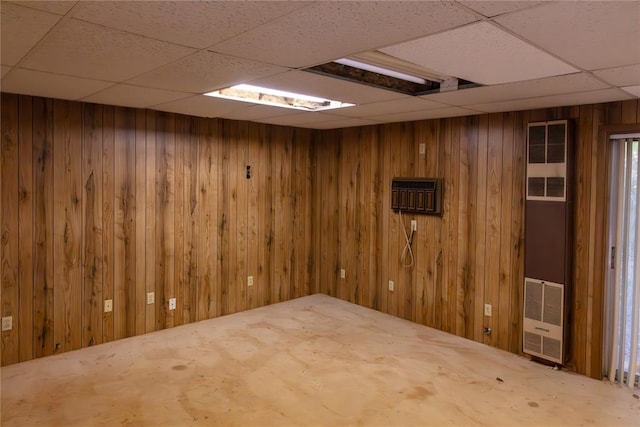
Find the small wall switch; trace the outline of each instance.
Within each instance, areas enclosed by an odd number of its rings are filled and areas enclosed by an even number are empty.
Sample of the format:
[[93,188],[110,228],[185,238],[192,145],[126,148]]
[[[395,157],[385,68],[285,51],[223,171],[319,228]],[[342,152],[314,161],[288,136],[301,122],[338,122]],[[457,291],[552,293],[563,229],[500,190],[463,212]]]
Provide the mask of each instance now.
[[389,279],[388,286],[389,291],[394,291],[394,283],[391,279],[390,281]]
[[13,329],[12,324],[12,316],[7,316],[9,317],[2,317],[2,323],[1,330],[4,331],[9,331]]
[[484,307],[484,315],[490,317],[492,316],[492,305],[490,304],[485,304]]
[[417,220],[411,220],[411,231],[416,231],[417,229]]
[[340,274],[340,276],[343,280],[346,276],[346,272],[345,269],[341,269]]
[[113,300],[111,299],[107,299],[109,300],[104,300],[104,311],[105,313],[114,311],[113,310]]
[[175,310],[176,308],[176,298],[170,298],[169,301],[169,310]]
[[419,154],[424,155],[426,152],[426,147],[425,143],[420,143],[419,146]]
[[252,285],[253,287],[253,276],[248,276],[247,282],[247,286],[251,287]]
[[154,292],[150,292],[148,293],[147,294],[147,304],[154,304],[155,298],[155,294]]

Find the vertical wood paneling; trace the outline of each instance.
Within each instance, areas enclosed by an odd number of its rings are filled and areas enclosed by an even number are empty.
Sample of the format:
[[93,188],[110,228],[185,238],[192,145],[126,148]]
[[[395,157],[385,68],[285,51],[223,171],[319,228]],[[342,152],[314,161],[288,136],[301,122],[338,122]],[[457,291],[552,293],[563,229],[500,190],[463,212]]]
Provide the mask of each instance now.
[[102,311],[103,307],[103,229],[103,196],[102,119],[103,110],[101,106],[94,104],[84,104],[83,109],[83,147],[82,151],[83,213],[84,232],[83,237],[83,290],[83,325],[82,346],[90,346],[102,343],[103,335]]
[[[19,351],[18,329],[20,310],[20,301],[18,275],[19,271],[19,216],[17,207],[19,202],[19,145],[18,96],[12,95],[3,99],[0,125],[2,129],[0,144],[0,200],[3,207],[0,219],[0,272],[2,299],[1,313],[3,317],[8,316],[14,316],[14,326],[12,330],[2,332],[2,362],[8,364],[17,362],[20,356]],[[4,206],[13,206],[13,209],[4,209]]]
[[146,216],[145,208],[146,190],[146,142],[145,138],[146,130],[146,114],[144,110],[135,110],[135,160],[134,164],[135,176],[135,196],[134,203],[136,208],[134,220],[135,222],[135,281],[135,335],[145,334],[146,328],[146,258],[145,254],[146,250],[146,226],[145,222]]
[[[115,109],[110,106],[103,106],[103,124],[102,129],[103,155],[102,164],[103,176],[102,180],[103,188],[103,214],[103,300],[114,300],[115,260],[114,243],[115,186],[115,159]],[[103,312],[102,341],[107,342],[114,340],[114,312]]]
[[18,117],[19,123],[18,136],[19,154],[19,200],[18,213],[19,227],[18,258],[19,314],[18,332],[19,348],[19,361],[25,361],[34,358],[33,322],[34,308],[34,229],[33,225],[34,213],[33,182],[33,132],[32,109],[32,98],[28,96],[20,96]]
[[147,333],[157,330],[156,315],[155,305],[146,304],[146,294],[154,292],[155,294],[156,284],[156,209],[157,205],[156,200],[157,193],[156,160],[156,114],[150,111],[146,112],[145,135],[145,166],[144,170],[145,182],[145,197],[144,201],[145,215],[145,317],[145,330]]
[[80,184],[82,151],[81,140],[81,104],[63,101],[54,101],[54,137],[53,152],[54,174],[54,333],[55,351],[67,351],[81,348],[81,322],[82,280],[81,259],[82,205]]
[[184,287],[181,294],[178,298],[181,302],[183,314],[183,323],[190,323],[198,320],[199,270],[199,235],[200,217],[202,208],[198,195],[198,189],[199,163],[198,159],[199,147],[198,138],[200,134],[199,120],[194,118],[187,118],[186,123],[183,127],[183,136],[181,137],[186,143],[184,150],[184,198],[185,202],[183,208],[184,224],[185,229],[184,234]]

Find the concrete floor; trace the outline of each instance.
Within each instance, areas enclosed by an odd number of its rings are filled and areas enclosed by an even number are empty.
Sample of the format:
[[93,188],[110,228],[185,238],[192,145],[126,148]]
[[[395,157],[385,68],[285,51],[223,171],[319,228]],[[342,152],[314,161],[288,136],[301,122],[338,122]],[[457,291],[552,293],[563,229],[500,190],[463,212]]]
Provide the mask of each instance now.
[[264,426],[269,425],[375,425],[384,426],[458,425],[613,426],[640,426],[640,402],[629,389],[541,366],[521,357],[323,295],[316,295],[245,312],[2,368],[2,426],[22,426],[159,425],[163,426],[218,425]]

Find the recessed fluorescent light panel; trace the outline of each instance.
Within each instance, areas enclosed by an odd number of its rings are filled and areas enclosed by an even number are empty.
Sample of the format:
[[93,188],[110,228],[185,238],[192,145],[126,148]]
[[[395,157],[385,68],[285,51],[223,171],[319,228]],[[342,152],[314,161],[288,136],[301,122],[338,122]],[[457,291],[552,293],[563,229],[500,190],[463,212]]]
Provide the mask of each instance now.
[[353,104],[332,100],[284,91],[256,86],[245,84],[238,85],[203,94],[209,96],[258,104],[287,108],[305,111],[321,111],[346,107],[355,106]]
[[440,81],[434,81],[418,76],[347,58],[343,58],[334,61],[305,69],[306,71],[348,81],[415,96],[437,93],[444,89],[451,90],[450,81],[455,80],[455,89],[478,86],[474,83],[454,78],[449,80],[444,86]]

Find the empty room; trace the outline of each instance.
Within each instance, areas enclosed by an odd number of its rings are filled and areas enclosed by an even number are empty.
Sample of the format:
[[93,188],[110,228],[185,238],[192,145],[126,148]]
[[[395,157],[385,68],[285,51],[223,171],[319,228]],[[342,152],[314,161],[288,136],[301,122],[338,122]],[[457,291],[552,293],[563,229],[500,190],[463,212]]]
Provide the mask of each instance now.
[[1,0],[0,208],[1,426],[640,426],[640,100],[640,1],[9,1]]

